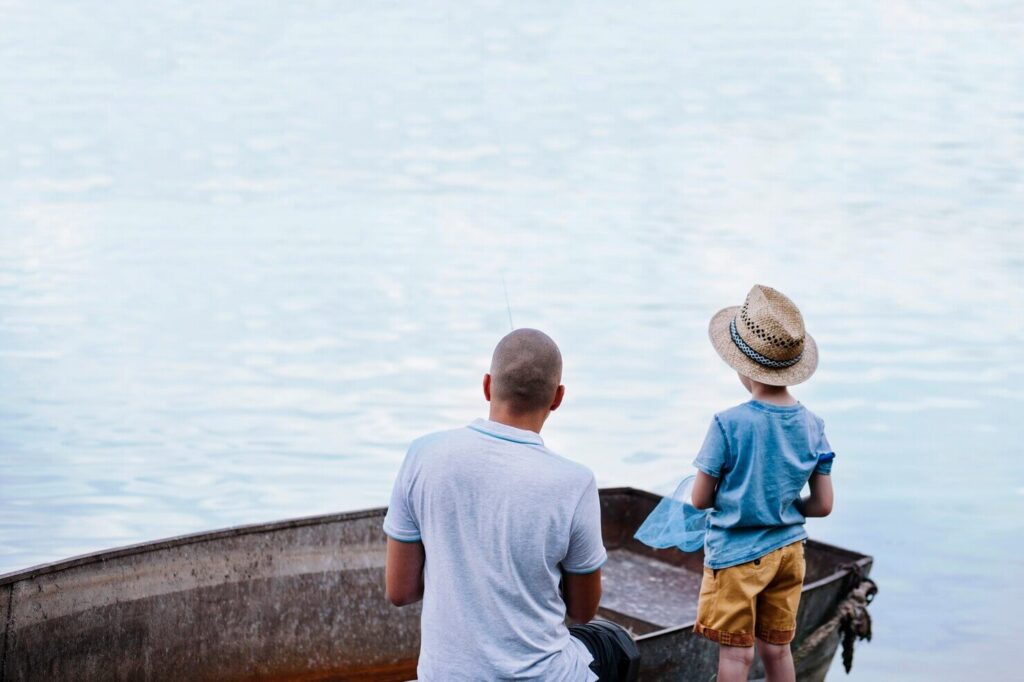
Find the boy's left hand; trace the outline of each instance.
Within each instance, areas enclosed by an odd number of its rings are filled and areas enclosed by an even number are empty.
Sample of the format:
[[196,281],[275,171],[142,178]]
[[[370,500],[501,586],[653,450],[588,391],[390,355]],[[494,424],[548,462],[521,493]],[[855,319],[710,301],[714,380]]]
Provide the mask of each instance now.
[[694,507],[698,509],[707,509],[713,507],[714,503],[716,490],[719,479],[704,472],[698,470],[691,494],[691,502]]

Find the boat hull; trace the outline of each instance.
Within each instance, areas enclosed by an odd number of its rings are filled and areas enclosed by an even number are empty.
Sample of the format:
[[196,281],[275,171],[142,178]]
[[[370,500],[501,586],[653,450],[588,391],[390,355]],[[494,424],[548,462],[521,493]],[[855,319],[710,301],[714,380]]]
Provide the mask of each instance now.
[[[0,678],[4,680],[272,680],[406,680],[414,677],[419,643],[419,606],[395,608],[384,598],[383,575],[386,541],[381,529],[382,509],[242,527],[188,536],[98,553],[0,576]],[[605,571],[604,615],[632,628],[642,653],[642,679],[707,680],[714,673],[715,647],[692,633],[692,620],[683,620],[694,609],[692,572],[699,577],[700,555],[647,548],[632,540],[633,532],[659,498],[635,489],[602,490],[603,532],[611,557]],[[866,574],[871,558],[816,543],[808,543],[809,582],[804,591],[797,642],[830,616],[847,585],[845,564],[859,563]],[[635,585],[660,571],[680,585],[678,602],[671,609],[655,603]],[[821,679],[835,651],[835,637],[804,661],[800,679]]]

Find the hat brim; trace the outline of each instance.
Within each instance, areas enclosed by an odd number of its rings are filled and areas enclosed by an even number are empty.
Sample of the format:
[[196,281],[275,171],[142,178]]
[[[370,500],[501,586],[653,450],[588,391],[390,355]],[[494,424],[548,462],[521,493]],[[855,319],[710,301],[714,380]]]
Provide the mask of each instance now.
[[741,374],[761,383],[774,386],[792,386],[807,380],[817,370],[818,360],[818,351],[816,343],[809,334],[805,335],[804,348],[800,361],[788,368],[776,369],[765,367],[746,356],[733,342],[730,329],[731,322],[740,311],[740,306],[732,306],[719,311],[709,322],[709,333],[710,341],[721,358],[730,366]]

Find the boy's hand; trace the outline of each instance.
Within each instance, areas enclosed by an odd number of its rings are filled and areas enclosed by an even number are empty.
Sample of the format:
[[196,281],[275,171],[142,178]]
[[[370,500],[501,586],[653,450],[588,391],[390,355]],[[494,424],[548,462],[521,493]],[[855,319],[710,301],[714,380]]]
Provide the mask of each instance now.
[[708,509],[714,505],[715,495],[716,490],[719,479],[704,472],[698,470],[691,494],[691,501],[693,506],[698,509]]

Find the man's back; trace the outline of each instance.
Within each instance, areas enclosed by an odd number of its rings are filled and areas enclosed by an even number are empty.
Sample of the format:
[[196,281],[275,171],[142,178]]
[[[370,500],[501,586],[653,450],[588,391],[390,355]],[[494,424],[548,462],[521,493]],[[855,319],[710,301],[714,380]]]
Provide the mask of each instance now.
[[585,573],[597,570],[606,558],[600,535],[600,511],[595,481],[590,471],[545,449],[538,433],[479,419],[466,428],[433,434],[413,442],[397,479],[384,528],[388,535],[402,542],[423,542],[426,554],[421,654],[418,673],[421,680],[538,679],[595,680],[587,666],[592,656],[578,640],[570,637],[564,622],[566,607],[558,591],[559,566],[570,572]]

